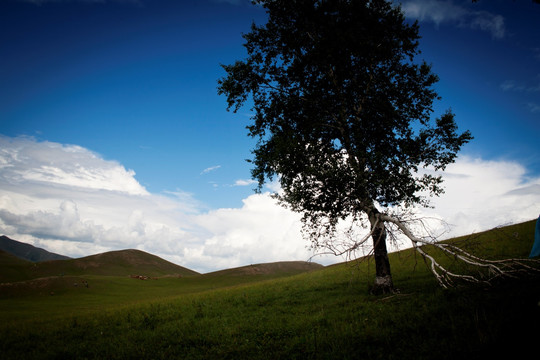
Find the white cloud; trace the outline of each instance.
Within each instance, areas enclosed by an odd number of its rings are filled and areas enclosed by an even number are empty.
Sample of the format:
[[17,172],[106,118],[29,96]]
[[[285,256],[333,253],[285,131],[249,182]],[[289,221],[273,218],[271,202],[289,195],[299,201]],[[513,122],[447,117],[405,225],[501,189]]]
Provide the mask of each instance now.
[[198,216],[195,220],[199,226],[204,228],[207,232],[200,250],[197,255],[201,261],[210,261],[220,268],[272,261],[293,260],[307,260],[311,254],[306,250],[306,244],[300,236],[300,222],[299,215],[277,205],[268,193],[263,194],[254,194],[243,200],[242,208],[218,209]]
[[[31,138],[14,138],[0,137],[0,232],[12,238],[39,246],[51,251],[74,257],[84,256],[111,250],[133,248],[144,250],[197,271],[204,272],[256,263],[286,260],[308,260],[312,254],[306,248],[309,244],[301,237],[299,215],[277,205],[268,193],[252,195],[244,199],[241,207],[203,211],[193,195],[178,190],[161,194],[148,193],[136,180],[134,172],[126,170],[118,162],[106,160],[91,151],[77,146],[37,141]],[[462,157],[446,171],[446,194],[433,200],[434,210],[423,210],[425,215],[444,219],[455,227],[447,236],[485,230],[498,225],[534,219],[540,212],[540,177],[529,177],[524,167],[514,162],[506,161],[491,161]],[[317,257],[313,260],[325,264],[344,260],[340,258]],[[278,190],[277,183],[271,183],[272,189]],[[52,172],[48,167],[58,169]]]
[[453,24],[457,26],[466,28],[477,29],[491,33],[493,38],[500,39],[505,36],[505,26],[504,17],[490,13],[486,11],[480,11],[454,4],[451,0],[411,0],[402,2],[402,9],[406,16],[424,22],[431,22],[438,26],[445,24]]
[[217,165],[215,166],[209,167],[203,170],[200,174],[201,175],[207,174],[208,173],[219,169],[220,167],[221,169],[221,165]]
[[[276,205],[267,194],[255,194],[244,200],[244,207],[237,209],[221,209],[206,213],[201,210],[201,205],[191,194],[178,190],[155,194],[150,193],[135,180],[135,172],[126,169],[116,161],[105,160],[97,154],[79,146],[37,141],[32,138],[11,138],[0,136],[0,233],[65,255],[76,257],[117,249],[136,248],[150,252],[198,271],[209,271],[256,262],[287,260],[307,260],[310,256],[300,235],[296,215]],[[236,185],[248,185],[250,180],[238,181]],[[206,170],[217,170],[218,165]]]
[[16,183],[23,186],[27,184],[38,184],[56,187],[78,188],[89,190],[104,190],[115,191],[135,195],[148,195],[147,190],[134,179],[134,170],[127,170],[115,161],[105,161],[97,154],[76,145],[62,145],[57,143],[47,142],[38,143],[31,138],[23,138],[11,139],[0,135],[0,176],[9,183]]
[[426,214],[443,219],[452,226],[452,230],[446,237],[466,234],[485,230],[496,226],[530,220],[536,218],[540,213],[540,192],[536,191],[540,184],[540,177],[529,177],[525,168],[516,162],[508,161],[489,161],[464,156],[447,168],[444,175],[446,192],[441,197],[432,199],[434,209],[422,210]]
[[257,181],[252,179],[240,179],[235,181],[234,186],[247,186],[255,184],[257,184]]
[[87,243],[96,245],[96,250],[144,246],[157,239],[164,243],[182,240],[188,241],[192,235],[183,229],[189,229],[189,216],[197,210],[197,202],[185,193],[175,192],[174,197],[160,194],[150,194],[135,178],[135,172],[127,170],[117,162],[105,160],[98,155],[82,147],[48,142],[38,142],[31,138],[9,138],[1,136],[0,141],[0,231],[17,239],[27,239],[42,245],[48,241],[58,246],[58,241],[63,241],[70,253],[59,251],[67,255],[76,256],[88,255],[89,247],[85,246],[80,249],[71,244]]
[[446,22],[458,22],[468,14],[467,10],[459,6],[455,5],[450,1],[417,0],[407,1],[402,3],[402,9],[406,16],[418,19],[420,21],[429,21],[439,25]]

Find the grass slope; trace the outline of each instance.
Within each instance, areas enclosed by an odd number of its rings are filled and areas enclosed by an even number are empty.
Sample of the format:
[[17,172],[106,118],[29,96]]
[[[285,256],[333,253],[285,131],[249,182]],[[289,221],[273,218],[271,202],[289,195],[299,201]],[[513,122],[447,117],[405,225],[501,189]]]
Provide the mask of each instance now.
[[[122,250],[109,252],[78,259],[46,262],[36,264],[15,257],[9,254],[0,254],[0,318],[5,322],[17,322],[34,319],[38,316],[43,319],[59,319],[71,313],[78,314],[100,311],[105,308],[117,308],[158,299],[176,297],[180,294],[194,293],[277,278],[322,268],[319,264],[304,262],[282,262],[267,264],[258,264],[201,275],[193,271],[171,263],[156,256],[137,250]],[[146,277],[144,282],[130,275],[140,275]]]
[[[247,283],[248,275],[228,276],[225,282],[223,273],[179,278],[167,278],[146,282],[123,278],[111,278],[112,284],[100,283],[103,277],[95,276],[98,285],[36,299],[31,295],[0,299],[0,319],[0,351],[3,359],[26,358],[52,358],[123,359],[127,358],[180,359],[424,359],[486,358],[504,355],[510,350],[513,358],[528,354],[540,335],[540,281],[534,278],[503,282],[494,287],[469,286],[450,290],[442,290],[427,269],[410,249],[391,255],[395,284],[402,290],[401,294],[392,296],[369,296],[368,287],[373,280],[374,265],[367,261],[347,263],[295,275]],[[534,221],[468,237],[467,245],[478,254],[489,254],[495,257],[526,257],[533,242]],[[147,294],[136,304],[122,305],[124,300],[142,293]],[[91,307],[93,303],[104,300],[102,308]],[[18,317],[13,317],[13,312],[26,307],[33,310],[19,310]],[[79,305],[76,312],[70,311],[76,301]],[[114,296],[108,298],[107,291],[115,292]],[[54,308],[65,308],[63,315]],[[31,315],[40,310],[40,317]]]
[[31,269],[34,265],[29,261],[22,259],[11,254],[0,250],[0,283],[11,281],[18,281],[31,278]]

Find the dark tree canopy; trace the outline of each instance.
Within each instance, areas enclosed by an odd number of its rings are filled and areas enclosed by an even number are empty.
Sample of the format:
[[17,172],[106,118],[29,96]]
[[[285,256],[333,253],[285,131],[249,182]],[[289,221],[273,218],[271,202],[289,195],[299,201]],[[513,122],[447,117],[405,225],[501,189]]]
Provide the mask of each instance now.
[[384,0],[255,0],[268,12],[268,22],[264,25],[252,25],[251,31],[244,35],[247,58],[230,65],[224,65],[227,75],[219,81],[218,92],[227,96],[228,108],[236,111],[248,101],[252,101],[253,123],[248,127],[249,135],[258,139],[254,153],[252,174],[260,186],[277,175],[283,191],[278,197],[283,203],[304,214],[304,222],[314,228],[325,222],[327,232],[332,232],[339,219],[368,214],[374,231],[377,213],[376,204],[383,206],[424,203],[420,191],[437,195],[442,192],[440,176],[418,175],[417,169],[427,166],[440,171],[454,161],[460,147],[472,138],[469,132],[458,133],[453,113],[449,111],[433,120],[433,101],[439,98],[433,86],[439,80],[426,62],[417,61],[419,43],[418,24],[406,22],[400,8]]

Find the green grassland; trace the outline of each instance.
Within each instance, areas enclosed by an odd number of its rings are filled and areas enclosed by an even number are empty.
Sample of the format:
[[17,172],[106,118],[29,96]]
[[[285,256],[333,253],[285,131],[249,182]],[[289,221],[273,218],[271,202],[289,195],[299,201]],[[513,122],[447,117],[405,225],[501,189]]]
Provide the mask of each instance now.
[[[369,290],[374,274],[374,264],[367,260],[345,263],[327,267],[310,266],[303,263],[284,263],[255,265],[207,274],[186,273],[169,276],[163,269],[146,280],[129,278],[135,267],[111,259],[116,269],[124,267],[122,274],[106,273],[106,262],[97,269],[71,273],[64,267],[64,273],[54,275],[46,272],[58,272],[59,268],[49,264],[49,270],[38,272],[40,278],[18,275],[16,269],[25,269],[29,265],[1,254],[0,261],[3,276],[13,278],[0,284],[0,358],[5,359],[333,359],[467,359],[500,356],[509,352],[512,358],[528,354],[540,337],[540,280],[536,277],[504,281],[491,287],[470,285],[448,290],[441,289],[421,259],[410,249],[391,254],[394,283],[402,292],[394,295],[370,295]],[[454,240],[478,254],[492,258],[527,257],[533,242],[534,220]],[[136,269],[151,272],[152,266],[145,268],[139,262]],[[452,267],[455,259],[442,260]]]

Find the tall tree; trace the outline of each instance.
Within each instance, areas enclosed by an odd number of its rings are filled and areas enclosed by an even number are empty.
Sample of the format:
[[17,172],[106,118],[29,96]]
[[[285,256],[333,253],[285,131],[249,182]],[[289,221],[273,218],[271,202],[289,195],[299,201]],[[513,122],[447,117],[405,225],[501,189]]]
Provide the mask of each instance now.
[[263,25],[253,24],[250,32],[244,35],[247,57],[231,65],[223,65],[227,75],[218,81],[218,93],[226,95],[229,109],[236,111],[248,101],[252,104],[253,122],[248,128],[250,136],[259,139],[254,149],[252,176],[262,185],[277,176],[283,190],[277,196],[281,203],[303,214],[304,231],[318,247],[324,245],[321,239],[332,239],[340,220],[368,220],[373,245],[376,273],[374,291],[394,291],[386,243],[389,218],[384,209],[397,205],[409,206],[427,203],[421,193],[439,195],[442,191],[440,176],[419,173],[420,166],[442,171],[455,159],[460,148],[473,138],[468,131],[459,134],[453,113],[448,111],[438,118],[433,118],[433,103],[438,97],[433,85],[439,80],[425,61],[418,61],[419,49],[418,23],[407,23],[400,8],[385,0],[254,0],[266,9],[269,21]]

